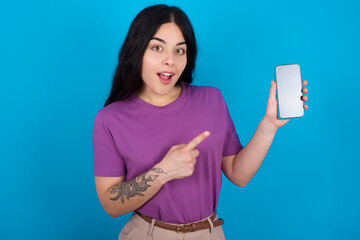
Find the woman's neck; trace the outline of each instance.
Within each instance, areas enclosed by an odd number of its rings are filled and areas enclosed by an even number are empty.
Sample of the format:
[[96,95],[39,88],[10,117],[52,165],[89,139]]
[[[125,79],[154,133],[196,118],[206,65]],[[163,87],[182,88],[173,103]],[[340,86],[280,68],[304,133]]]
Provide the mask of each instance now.
[[140,99],[152,105],[157,106],[165,106],[176,100],[181,94],[182,90],[182,87],[180,86],[174,86],[173,91],[172,91],[168,94],[163,96],[159,95],[155,95],[140,93],[137,94]]

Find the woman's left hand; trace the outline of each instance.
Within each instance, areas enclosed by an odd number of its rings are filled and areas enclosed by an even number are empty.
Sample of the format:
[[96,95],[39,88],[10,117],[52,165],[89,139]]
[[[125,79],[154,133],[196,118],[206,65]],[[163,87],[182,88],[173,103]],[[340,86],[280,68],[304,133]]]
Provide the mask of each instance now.
[[[279,119],[277,115],[277,109],[276,88],[276,83],[275,81],[271,81],[271,86],[269,94],[268,102],[267,104],[265,116],[263,119],[264,123],[264,127],[269,131],[273,131],[276,132],[276,130],[288,122],[291,119],[281,120]],[[307,85],[307,81],[303,79],[303,86],[302,91],[305,95],[308,91],[308,89],[304,86]],[[305,102],[308,100],[308,96],[303,95],[301,99]],[[307,110],[309,106],[305,104],[303,109]]]

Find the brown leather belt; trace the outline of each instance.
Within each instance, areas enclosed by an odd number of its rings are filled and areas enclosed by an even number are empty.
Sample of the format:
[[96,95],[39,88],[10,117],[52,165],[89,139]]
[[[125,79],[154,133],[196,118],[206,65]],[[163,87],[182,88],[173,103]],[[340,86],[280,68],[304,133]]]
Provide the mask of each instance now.
[[[193,232],[199,230],[207,229],[211,228],[209,221],[206,219],[201,221],[192,223],[175,225],[177,224],[170,224],[156,220],[155,221],[154,226],[169,230],[175,231],[178,233],[182,233]],[[214,227],[222,225],[224,223],[223,219],[214,220],[216,216],[216,212],[210,216],[210,218]],[[140,217],[149,223],[153,222],[152,221],[152,217],[145,216],[137,212],[136,212]]]

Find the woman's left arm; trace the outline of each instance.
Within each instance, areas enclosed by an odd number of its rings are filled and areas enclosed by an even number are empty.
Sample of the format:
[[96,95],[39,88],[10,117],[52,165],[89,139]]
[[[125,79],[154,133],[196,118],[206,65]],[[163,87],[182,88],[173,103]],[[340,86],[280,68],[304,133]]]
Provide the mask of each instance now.
[[[236,155],[224,157],[222,159],[222,169],[225,175],[230,181],[239,186],[243,187],[248,183],[258,170],[264,159],[268,150],[270,147],[276,132],[280,127],[287,123],[290,119],[282,120],[278,119],[277,114],[276,85],[275,81],[272,81],[265,115],[263,119],[260,122],[255,133],[247,145]],[[307,93],[308,91],[306,87],[303,87],[302,92]],[[301,99],[305,102],[308,98],[304,95]],[[308,110],[308,105],[304,104],[304,109]],[[303,86],[307,84],[306,80],[303,81]]]

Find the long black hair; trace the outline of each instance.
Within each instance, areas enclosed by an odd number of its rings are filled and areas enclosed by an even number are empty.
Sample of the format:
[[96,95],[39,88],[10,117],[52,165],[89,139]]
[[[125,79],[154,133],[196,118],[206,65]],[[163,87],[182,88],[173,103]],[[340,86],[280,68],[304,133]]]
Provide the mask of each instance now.
[[177,7],[164,5],[162,4],[148,7],[142,10],[134,19],[129,29],[128,33],[120,50],[118,56],[118,64],[113,78],[111,92],[104,105],[105,106],[117,101],[124,100],[141,90],[143,82],[141,78],[142,62],[143,56],[147,46],[152,37],[154,36],[160,26],[165,23],[174,22],[180,29],[183,35],[187,45],[187,63],[185,68],[176,85],[180,85],[180,81],[191,83],[193,79],[193,71],[195,67],[195,63],[197,52],[196,41],[193,29],[189,19],[183,11]]

